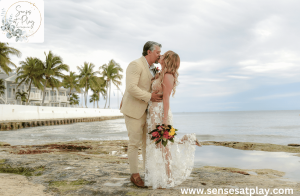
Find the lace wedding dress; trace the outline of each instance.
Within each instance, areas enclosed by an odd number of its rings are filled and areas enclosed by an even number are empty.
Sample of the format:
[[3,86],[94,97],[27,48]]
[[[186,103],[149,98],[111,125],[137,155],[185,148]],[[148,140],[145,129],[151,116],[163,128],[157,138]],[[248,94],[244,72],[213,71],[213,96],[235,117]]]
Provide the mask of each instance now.
[[[168,142],[166,147],[160,144],[156,145],[151,138],[151,134],[147,134],[146,143],[145,177],[145,186],[152,186],[153,189],[162,188],[168,188],[173,187],[180,184],[190,175],[194,165],[195,143],[196,138],[195,134],[185,134],[182,138],[178,138],[178,134],[174,139],[174,143]],[[163,121],[164,110],[163,109],[163,102],[153,102],[149,101],[146,124],[148,133],[155,129],[157,125],[161,125]],[[152,83],[152,91],[158,91],[162,94],[162,88],[160,84],[159,79],[155,79]],[[169,109],[168,116],[168,124],[173,125],[173,119],[171,111]]]

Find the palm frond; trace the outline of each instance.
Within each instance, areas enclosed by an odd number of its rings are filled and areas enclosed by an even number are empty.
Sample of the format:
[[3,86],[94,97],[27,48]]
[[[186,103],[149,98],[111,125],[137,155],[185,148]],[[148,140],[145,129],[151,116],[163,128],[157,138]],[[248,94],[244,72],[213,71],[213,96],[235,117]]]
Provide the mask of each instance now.
[[4,71],[7,75],[8,74],[13,70],[10,67],[10,66],[17,67],[11,60],[10,56],[15,56],[19,57],[21,56],[21,52],[15,48],[11,47],[6,43],[0,42],[0,69]]

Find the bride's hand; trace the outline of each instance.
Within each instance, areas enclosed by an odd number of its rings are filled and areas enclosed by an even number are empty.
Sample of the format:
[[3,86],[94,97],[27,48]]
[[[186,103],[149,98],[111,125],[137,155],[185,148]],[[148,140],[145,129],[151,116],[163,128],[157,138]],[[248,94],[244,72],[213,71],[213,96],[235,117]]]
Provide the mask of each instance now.
[[163,95],[162,94],[158,94],[159,92],[160,91],[156,91],[152,93],[150,101],[151,100],[153,102],[161,102],[163,98],[162,99]]

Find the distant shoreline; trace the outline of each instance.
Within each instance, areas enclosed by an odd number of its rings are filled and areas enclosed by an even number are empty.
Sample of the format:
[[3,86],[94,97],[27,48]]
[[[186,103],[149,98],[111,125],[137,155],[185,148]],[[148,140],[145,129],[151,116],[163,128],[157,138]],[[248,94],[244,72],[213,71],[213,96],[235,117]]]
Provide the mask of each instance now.
[[239,111],[209,111],[193,112],[171,112],[174,114],[184,114],[199,113],[224,113],[229,112],[227,113],[234,112],[274,112],[278,111],[276,112],[293,111],[299,111],[299,116],[300,114],[300,109],[295,109],[297,110],[245,110],[241,111],[243,110]]

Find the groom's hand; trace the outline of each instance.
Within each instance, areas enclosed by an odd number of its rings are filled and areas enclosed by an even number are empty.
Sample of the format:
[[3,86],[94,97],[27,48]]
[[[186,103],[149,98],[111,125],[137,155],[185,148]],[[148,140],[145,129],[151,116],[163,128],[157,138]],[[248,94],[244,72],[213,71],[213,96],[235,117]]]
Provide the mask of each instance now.
[[151,100],[153,102],[161,102],[162,100],[163,95],[162,94],[158,94],[159,91],[156,91],[152,93],[150,101]]

